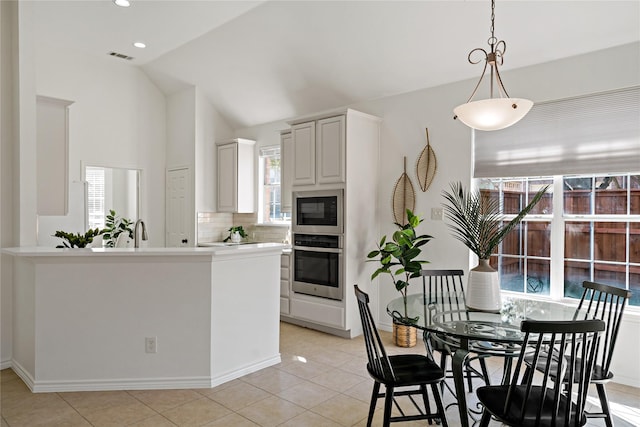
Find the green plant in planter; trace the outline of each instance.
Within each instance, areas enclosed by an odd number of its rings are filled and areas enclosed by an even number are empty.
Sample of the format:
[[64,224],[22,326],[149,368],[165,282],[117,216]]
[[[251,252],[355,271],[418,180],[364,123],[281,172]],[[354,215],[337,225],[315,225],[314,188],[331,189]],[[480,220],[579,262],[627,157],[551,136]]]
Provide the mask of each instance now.
[[94,229],[90,229],[83,234],[79,233],[69,233],[62,231],[56,231],[53,237],[58,237],[64,239],[63,244],[55,247],[58,248],[84,248],[93,241],[93,238],[103,233],[97,228]]
[[115,247],[116,242],[119,235],[124,232],[127,232],[130,238],[133,239],[133,231],[132,227],[133,223],[130,219],[119,217],[116,214],[115,210],[109,210],[109,214],[105,217],[105,228],[103,231],[103,236],[106,247]]
[[381,274],[388,274],[391,278],[397,291],[401,293],[404,303],[404,314],[399,314],[403,323],[417,323],[418,317],[410,319],[407,315],[407,293],[410,278],[420,277],[421,266],[429,261],[416,259],[421,253],[422,247],[433,238],[428,235],[418,235],[415,229],[423,220],[407,208],[407,223],[403,225],[395,223],[399,229],[393,233],[391,241],[387,241],[387,236],[383,236],[377,245],[377,249],[370,252],[367,257],[371,261],[376,261],[381,264],[372,275],[372,280]]
[[241,238],[245,238],[248,236],[247,235],[242,225],[239,226],[233,226],[229,228],[229,236],[223,240],[223,242],[227,242],[232,239],[231,238],[232,235],[237,232],[240,236]]

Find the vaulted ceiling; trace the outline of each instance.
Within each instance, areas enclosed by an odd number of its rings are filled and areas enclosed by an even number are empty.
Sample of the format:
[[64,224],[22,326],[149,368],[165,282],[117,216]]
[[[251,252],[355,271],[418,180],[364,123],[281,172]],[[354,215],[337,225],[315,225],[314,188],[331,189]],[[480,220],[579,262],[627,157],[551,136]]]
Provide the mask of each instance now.
[[[467,63],[468,52],[475,47],[488,48],[490,13],[490,0],[446,1],[305,1],[131,0],[130,8],[118,8],[110,0],[86,0],[64,1],[45,0],[33,2],[37,43],[59,45],[102,57],[111,51],[134,57],[128,64],[140,67],[167,95],[191,85],[198,86],[232,127],[239,128],[312,113],[479,76],[482,66]],[[607,48],[640,40],[640,1],[551,1],[497,0],[495,14],[495,35],[507,43],[503,71]],[[139,40],[148,44],[145,50],[134,49],[132,43]]]

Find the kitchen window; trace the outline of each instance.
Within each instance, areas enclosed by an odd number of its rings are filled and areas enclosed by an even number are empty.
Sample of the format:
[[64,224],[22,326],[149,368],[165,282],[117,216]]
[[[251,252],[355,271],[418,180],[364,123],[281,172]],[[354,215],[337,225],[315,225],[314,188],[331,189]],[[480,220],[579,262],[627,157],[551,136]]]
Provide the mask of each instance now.
[[88,226],[92,229],[98,228],[102,229],[105,225],[105,172],[104,168],[91,167],[87,167],[85,172],[88,185],[87,192],[87,206]]
[[542,185],[552,184],[547,194],[521,224],[509,234],[491,258],[491,265],[499,271],[503,290],[562,298],[580,298],[583,280],[601,282],[631,290],[633,294],[629,304],[640,306],[640,172],[616,174],[557,176],[542,178],[484,178],[477,181],[481,192],[490,197],[499,199],[505,218],[512,219]]
[[259,205],[258,214],[259,222],[263,224],[289,224],[291,218],[290,213],[285,213],[281,212],[281,184],[280,179],[281,175],[280,146],[269,147],[261,148],[259,158]]
[[579,298],[583,280],[598,281],[631,290],[633,294],[629,305],[640,306],[640,154],[638,142],[640,138],[640,87],[636,86],[570,98],[538,102],[521,121],[505,129],[489,132],[473,131],[473,175],[479,188],[493,197],[498,197],[503,205],[503,211],[507,218],[512,218],[542,184],[552,184],[545,198],[503,242],[490,262],[500,272],[503,289],[533,295],[547,295],[553,298]]

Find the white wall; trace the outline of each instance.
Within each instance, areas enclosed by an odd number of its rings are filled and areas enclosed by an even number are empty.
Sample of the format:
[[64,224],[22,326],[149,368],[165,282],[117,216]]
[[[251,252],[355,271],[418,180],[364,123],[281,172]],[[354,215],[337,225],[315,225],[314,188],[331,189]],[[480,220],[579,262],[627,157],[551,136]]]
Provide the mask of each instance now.
[[[418,230],[435,238],[424,247],[423,258],[430,260],[429,268],[463,268],[467,273],[470,268],[468,250],[450,235],[444,222],[430,220],[431,208],[442,206],[441,192],[453,181],[462,181],[466,186],[471,182],[471,130],[453,119],[453,108],[467,100],[477,81],[470,80],[349,106],[382,118],[378,190],[380,231],[388,235],[394,231],[391,207],[391,197],[395,182],[402,173],[403,156],[407,156],[407,171],[413,182],[416,193],[415,212],[426,219]],[[563,98],[640,84],[640,43],[619,47],[516,70],[503,72],[503,81],[511,95],[529,98],[537,102]],[[437,173],[429,189],[423,194],[415,177],[415,161],[426,143],[425,127],[429,128],[430,143],[437,157]],[[237,135],[258,140],[258,145],[269,145],[278,141],[277,131],[286,128],[286,122],[280,121],[237,131]],[[618,343],[617,355],[638,354],[640,349],[637,337],[629,335],[635,328],[625,327]],[[617,363],[614,368],[620,381],[640,387],[640,371],[637,367]],[[396,289],[383,278],[379,284],[379,313],[386,313],[386,306],[391,299],[398,297]],[[391,319],[383,314],[379,320],[380,327],[391,329]],[[420,292],[420,286],[414,285],[411,292]],[[372,249],[376,242],[371,242]]]
[[195,182],[196,196],[195,200],[196,212],[215,212],[217,207],[216,196],[217,183],[216,166],[216,142],[232,139],[234,135],[233,131],[198,88],[196,91],[195,152],[196,184]]
[[197,87],[189,87],[167,97],[167,133],[168,137],[167,152],[167,169],[188,167],[190,169],[195,206],[192,210],[192,235],[191,242],[195,244],[197,239],[197,212],[214,212],[216,208],[216,141],[227,140],[233,138],[233,131]]
[[193,162],[195,150],[195,111],[196,107],[195,100],[195,87],[190,87],[181,91],[174,93],[167,97],[167,168],[171,168],[188,166],[193,169]]
[[[16,199],[17,195],[13,190],[14,175],[16,171],[13,166],[14,162],[14,128],[18,118],[13,114],[16,101],[14,90],[15,69],[17,65],[16,52],[13,47],[17,41],[17,29],[15,25],[17,18],[17,2],[0,2],[0,247],[13,246],[17,240],[17,230],[13,223],[14,213],[17,209],[18,204]],[[6,367],[11,357],[11,344],[12,334],[11,330],[12,304],[11,271],[7,256],[1,255],[0,261],[0,369]]]
[[138,169],[142,170],[140,188],[141,206],[139,217],[144,219],[149,231],[149,246],[164,246],[165,209],[164,204],[164,180],[166,141],[165,132],[166,115],[164,94],[137,67],[112,57],[96,58],[78,52],[43,45],[36,48],[35,78],[37,94],[74,101],[69,110],[69,181],[73,182],[81,179],[81,163],[114,167]]

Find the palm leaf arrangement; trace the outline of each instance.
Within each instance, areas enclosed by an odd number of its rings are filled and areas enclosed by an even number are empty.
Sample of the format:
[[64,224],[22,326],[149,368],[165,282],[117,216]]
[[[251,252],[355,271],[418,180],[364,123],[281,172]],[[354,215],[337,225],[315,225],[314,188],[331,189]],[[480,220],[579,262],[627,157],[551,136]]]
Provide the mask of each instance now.
[[471,191],[464,188],[461,183],[451,183],[451,191],[443,191],[443,196],[447,202],[443,205],[446,217],[453,223],[448,225],[455,238],[464,243],[481,260],[488,260],[496,248],[502,241],[522,220],[542,198],[549,186],[545,186],[536,193],[527,206],[523,209],[509,222],[505,223],[504,215],[500,213],[499,199],[483,196],[479,190]]

